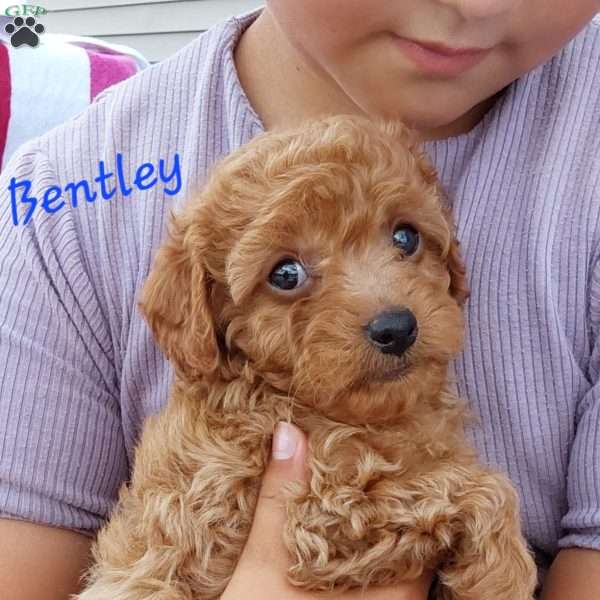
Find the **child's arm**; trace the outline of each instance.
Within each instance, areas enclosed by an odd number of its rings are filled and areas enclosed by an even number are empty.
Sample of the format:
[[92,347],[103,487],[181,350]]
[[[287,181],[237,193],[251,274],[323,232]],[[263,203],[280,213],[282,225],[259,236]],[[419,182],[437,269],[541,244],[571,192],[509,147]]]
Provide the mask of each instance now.
[[589,292],[589,322],[591,354],[587,369],[587,376],[591,386],[579,401],[575,416],[575,436],[569,455],[567,486],[568,510],[561,520],[563,534],[558,543],[559,551],[545,579],[542,600],[600,600],[600,446],[598,442],[600,438],[600,257],[592,265]]
[[80,577],[89,566],[91,560],[89,550],[92,539],[75,531],[24,521],[0,518],[0,586],[2,597],[14,600],[67,600],[81,589]]
[[600,596],[600,551],[577,548],[565,548],[558,553],[546,577],[541,600],[598,600]]

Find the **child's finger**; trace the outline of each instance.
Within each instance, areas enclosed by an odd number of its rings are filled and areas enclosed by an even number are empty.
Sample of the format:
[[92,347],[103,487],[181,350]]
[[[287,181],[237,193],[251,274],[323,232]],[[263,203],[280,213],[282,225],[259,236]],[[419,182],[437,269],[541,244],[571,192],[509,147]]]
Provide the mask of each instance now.
[[272,450],[272,457],[264,475],[251,530],[240,561],[248,561],[256,567],[264,566],[283,575],[287,572],[290,558],[283,542],[283,534],[286,516],[281,495],[282,487],[289,481],[308,481],[308,475],[305,464],[307,443],[305,434],[295,426],[284,422],[279,422],[274,435]]

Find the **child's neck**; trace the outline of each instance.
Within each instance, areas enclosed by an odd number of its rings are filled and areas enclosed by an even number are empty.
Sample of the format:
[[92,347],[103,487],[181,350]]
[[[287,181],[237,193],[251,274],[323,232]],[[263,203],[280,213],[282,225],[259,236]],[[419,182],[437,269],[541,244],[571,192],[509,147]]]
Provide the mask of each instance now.
[[308,118],[337,113],[356,113],[359,109],[327,75],[309,67],[295,49],[291,46],[266,8],[243,34],[235,49],[234,57],[240,81],[253,107],[260,117],[266,130],[282,127],[293,127]]

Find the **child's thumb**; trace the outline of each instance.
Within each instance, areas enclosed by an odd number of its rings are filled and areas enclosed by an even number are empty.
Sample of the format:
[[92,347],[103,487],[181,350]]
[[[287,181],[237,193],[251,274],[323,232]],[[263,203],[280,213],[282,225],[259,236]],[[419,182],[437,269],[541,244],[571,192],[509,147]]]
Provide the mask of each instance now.
[[295,481],[304,482],[309,481],[305,462],[306,458],[307,440],[305,434],[294,425],[279,421],[274,433],[271,459],[264,474],[251,529],[244,551],[244,559],[254,563],[267,564],[283,573],[287,570],[289,559],[283,540],[283,535],[286,518],[286,514],[282,490],[286,483]]

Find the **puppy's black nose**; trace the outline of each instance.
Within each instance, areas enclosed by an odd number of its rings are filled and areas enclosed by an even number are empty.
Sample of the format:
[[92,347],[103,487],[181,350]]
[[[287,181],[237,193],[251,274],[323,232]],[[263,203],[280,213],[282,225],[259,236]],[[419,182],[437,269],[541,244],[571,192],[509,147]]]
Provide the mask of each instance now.
[[415,342],[417,335],[417,320],[411,311],[407,309],[391,312],[385,312],[378,315],[367,324],[365,328],[369,341],[383,353],[401,356]]

